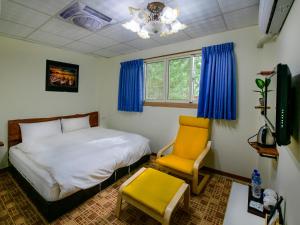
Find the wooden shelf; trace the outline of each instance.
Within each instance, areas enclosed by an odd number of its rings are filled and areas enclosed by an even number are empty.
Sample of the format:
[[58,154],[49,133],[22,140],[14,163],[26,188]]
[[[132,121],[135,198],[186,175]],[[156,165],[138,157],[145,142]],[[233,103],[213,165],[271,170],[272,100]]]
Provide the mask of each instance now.
[[271,76],[277,73],[273,70],[271,71],[261,71],[258,73],[257,74],[257,75],[266,76]]
[[260,156],[265,157],[277,159],[279,155],[278,151],[276,147],[270,147],[268,148],[259,146],[257,142],[249,142],[249,144],[250,144],[252,148],[254,148]]
[[[264,106],[255,106],[255,109],[264,109],[266,107]],[[270,109],[272,107],[268,106],[267,109]]]

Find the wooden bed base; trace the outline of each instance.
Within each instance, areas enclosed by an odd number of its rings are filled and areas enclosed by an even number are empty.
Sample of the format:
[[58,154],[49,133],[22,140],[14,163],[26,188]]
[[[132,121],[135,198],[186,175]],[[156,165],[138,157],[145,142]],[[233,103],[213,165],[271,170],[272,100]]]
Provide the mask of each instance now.
[[74,208],[83,202],[107,187],[112,184],[119,179],[133,171],[141,165],[149,161],[151,155],[145,155],[138,161],[130,166],[121,168],[115,171],[112,176],[98,185],[95,186],[88,189],[79,191],[61,200],[50,202],[45,200],[32,186],[13,166],[9,168],[13,176],[19,185],[21,187],[28,197],[34,204],[39,211],[45,218],[49,222],[54,220],[68,211]]

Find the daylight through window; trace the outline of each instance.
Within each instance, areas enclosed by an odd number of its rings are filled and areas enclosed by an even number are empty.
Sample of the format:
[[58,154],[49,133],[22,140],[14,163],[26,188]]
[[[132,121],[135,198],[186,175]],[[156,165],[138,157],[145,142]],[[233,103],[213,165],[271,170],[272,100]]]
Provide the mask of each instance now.
[[193,103],[198,103],[198,97],[200,77],[201,65],[201,56],[199,52],[195,52],[197,53],[179,55],[171,57],[160,58],[153,60],[145,61],[145,101],[154,102],[152,101],[163,102]]

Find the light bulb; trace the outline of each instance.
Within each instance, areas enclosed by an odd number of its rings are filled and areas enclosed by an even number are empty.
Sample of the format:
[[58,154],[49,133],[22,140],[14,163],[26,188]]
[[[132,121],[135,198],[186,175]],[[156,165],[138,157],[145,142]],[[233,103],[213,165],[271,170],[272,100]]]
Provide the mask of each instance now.
[[169,7],[165,7],[162,14],[161,19],[162,22],[167,24],[171,24],[174,20],[175,21],[178,16],[179,12],[178,13],[178,9],[173,9]]
[[133,32],[139,32],[141,30],[140,26],[136,21],[132,20],[128,22],[127,22],[124,24],[122,26],[127,29],[132,31]]
[[147,19],[147,14],[144,10],[138,9],[131,7],[129,7],[130,14],[133,16],[133,20],[134,20],[138,23],[140,24],[145,22],[146,17]]
[[148,32],[144,27],[136,34],[140,35],[138,36],[144,39],[149,39],[150,37]]
[[187,25],[183,24],[177,20],[175,22],[171,24],[171,32],[174,33],[175,33],[186,28],[186,26]]

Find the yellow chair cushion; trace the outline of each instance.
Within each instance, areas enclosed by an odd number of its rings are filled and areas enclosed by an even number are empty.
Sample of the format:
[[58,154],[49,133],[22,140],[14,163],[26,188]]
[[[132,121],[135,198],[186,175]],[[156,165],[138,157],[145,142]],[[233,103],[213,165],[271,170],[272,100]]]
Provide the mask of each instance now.
[[180,116],[179,119],[179,124],[185,126],[189,126],[203,128],[208,129],[209,127],[209,119],[197,117],[187,116]]
[[157,159],[156,162],[162,165],[179,171],[184,173],[192,175],[193,171],[193,168],[194,160],[191,160],[179,157],[173,154],[171,154]]
[[168,205],[181,186],[185,182],[182,180],[174,177],[159,171],[151,168],[148,168],[128,185],[123,189],[123,194],[128,196],[156,212],[160,214],[160,215],[164,215],[165,210]]
[[196,159],[206,147],[208,139],[208,129],[190,126],[181,125],[178,132],[174,146],[173,150],[173,154],[179,157],[186,158],[184,159],[196,160]]

